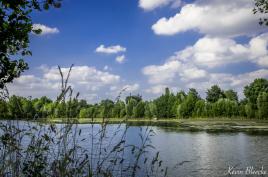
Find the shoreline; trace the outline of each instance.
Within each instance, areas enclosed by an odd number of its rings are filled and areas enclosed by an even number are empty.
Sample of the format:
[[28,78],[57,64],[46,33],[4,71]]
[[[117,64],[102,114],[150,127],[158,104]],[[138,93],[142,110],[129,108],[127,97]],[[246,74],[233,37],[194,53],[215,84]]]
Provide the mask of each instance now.
[[[187,131],[194,132],[203,131],[211,133],[232,132],[242,132],[256,134],[268,134],[268,120],[263,120],[241,119],[229,119],[225,118],[197,119],[192,118],[190,119],[132,119],[119,119],[111,118],[109,119],[105,119],[105,124],[126,124],[130,126],[157,126],[161,127],[168,128],[178,131]],[[102,124],[104,119],[100,118],[96,118],[92,120],[84,118],[82,119],[69,119],[73,121],[70,123],[83,124]],[[54,123],[59,124],[64,123],[68,123],[68,119],[59,119],[46,119],[38,120],[35,122],[46,123]]]
[[[239,118],[234,119],[226,118],[201,118],[179,119],[140,119],[136,118],[126,119],[110,118],[105,120],[104,124],[126,124],[129,126],[157,126],[162,128],[169,129],[175,131],[201,132],[214,133],[236,133],[242,132],[250,134],[268,135],[268,120],[239,119]],[[103,118],[96,118],[92,120],[91,118],[69,118],[71,119],[63,118],[41,118],[36,120],[27,120],[23,119],[20,121],[27,121],[45,124],[51,123],[56,124],[74,123],[75,124],[103,124]]]

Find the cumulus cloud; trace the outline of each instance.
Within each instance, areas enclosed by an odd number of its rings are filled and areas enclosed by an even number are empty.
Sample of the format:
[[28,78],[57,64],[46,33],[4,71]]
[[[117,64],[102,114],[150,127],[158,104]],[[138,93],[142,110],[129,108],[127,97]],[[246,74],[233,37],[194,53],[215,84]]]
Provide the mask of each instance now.
[[173,60],[175,61],[170,61],[165,63],[162,65],[151,65],[144,67],[142,71],[144,75],[148,76],[149,80],[149,83],[153,84],[160,83],[172,82],[176,75],[179,71],[181,67],[181,62],[177,61]]
[[193,3],[184,5],[178,13],[172,17],[168,18],[164,17],[158,20],[152,27],[153,31],[158,35],[172,35],[190,30],[194,30],[200,33],[205,34],[216,36],[229,36],[252,35],[265,29],[257,24],[260,16],[252,13],[252,10],[254,6],[254,2],[251,0],[224,0],[226,1],[218,0],[200,0]]
[[140,87],[140,85],[136,83],[131,85],[130,84],[124,85],[123,88],[127,90],[125,91],[132,92],[137,91]]
[[54,27],[54,28],[49,27],[42,24],[33,24],[33,30],[38,30],[40,29],[42,31],[41,34],[38,35],[42,35],[53,34],[59,33],[59,32],[58,28]]
[[119,45],[110,46],[106,47],[104,45],[100,45],[100,46],[96,48],[95,52],[99,53],[112,54],[116,54],[121,52],[125,52],[126,50],[126,48]]
[[165,6],[171,4],[172,7],[176,7],[180,6],[181,2],[180,0],[139,0],[139,7],[143,8],[143,9],[148,11],[153,10],[157,8]]
[[[158,94],[162,92],[165,87],[175,87],[180,86],[181,88],[186,90],[191,87],[194,87],[203,93],[213,84],[217,84],[226,89],[231,88],[239,91],[241,97],[243,88],[243,87],[251,82],[256,78],[262,77],[267,79],[268,75],[268,69],[263,69],[268,67],[268,33],[265,33],[258,36],[251,38],[247,44],[241,44],[230,38],[218,37],[212,37],[206,36],[198,40],[195,44],[175,53],[176,54],[170,57],[161,65],[150,65],[143,68],[142,72],[148,79],[148,83],[150,84],[150,88],[146,90],[147,93]],[[258,65],[261,69],[254,71],[239,74],[225,73],[217,73],[215,69],[219,68],[221,66],[236,63],[240,63],[245,61]]]
[[178,52],[170,58],[173,60],[177,60],[181,61],[194,63],[195,65],[209,67],[209,68],[216,67],[232,63],[237,63],[243,61],[247,61],[258,64],[260,66],[264,67],[268,67],[267,56],[268,58],[268,52],[267,48],[268,44],[268,32],[258,36],[251,39],[248,44],[238,44],[235,40],[227,38],[213,37],[209,37],[207,36],[200,39],[192,46],[187,47],[183,50]]
[[[42,96],[47,95],[53,98],[59,93],[60,89],[60,76],[57,67],[46,67],[42,66],[41,69],[41,76],[39,77],[35,75],[23,75],[17,79],[12,84],[8,85],[11,94],[15,94],[17,95],[38,97]],[[100,99],[101,94],[101,90],[111,86],[120,84],[121,79],[119,75],[117,75],[99,70],[94,67],[86,66],[76,66],[72,68],[71,75],[69,81],[72,86],[76,92],[80,92],[82,97],[86,99],[93,98],[92,95],[98,94]],[[62,68],[62,72],[66,77],[69,68]],[[92,96],[89,98],[87,98],[87,94]]]
[[124,62],[125,60],[125,55],[121,55],[116,57],[116,62],[120,63],[120,64]]

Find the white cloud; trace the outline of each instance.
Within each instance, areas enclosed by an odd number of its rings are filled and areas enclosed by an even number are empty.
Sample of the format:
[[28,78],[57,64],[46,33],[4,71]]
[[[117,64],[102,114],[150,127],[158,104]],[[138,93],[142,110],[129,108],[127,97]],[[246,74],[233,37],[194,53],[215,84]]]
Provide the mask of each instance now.
[[149,83],[154,84],[172,82],[176,75],[180,70],[181,66],[181,62],[177,61],[173,60],[175,61],[169,61],[162,65],[152,65],[144,67],[142,71],[144,75],[148,76],[149,78]]
[[41,29],[42,30],[41,34],[38,35],[42,35],[53,34],[59,33],[59,32],[58,28],[54,27],[54,28],[49,27],[42,24],[33,24],[33,30],[37,30]]
[[191,87],[195,87],[204,94],[205,92],[211,85],[216,84],[220,85],[224,89],[232,88],[239,91],[240,96],[243,95],[243,87],[253,81],[254,79],[259,77],[268,78],[268,69],[261,69],[254,71],[240,74],[224,73],[220,73],[216,72],[215,67],[220,67],[227,64],[240,63],[245,61],[258,65],[262,68],[268,67],[268,33],[264,33],[249,40],[249,42],[245,44],[240,44],[232,39],[221,37],[212,37],[206,36],[200,39],[192,46],[187,47],[183,50],[177,52],[166,60],[162,65],[150,65],[143,68],[142,73],[147,77],[150,88],[145,91],[149,93],[157,94],[161,93],[165,87],[179,87],[186,90]]
[[125,52],[126,50],[126,48],[119,45],[110,46],[106,47],[104,45],[100,45],[100,46],[96,48],[95,52],[100,53],[110,54],[114,54],[122,52]]
[[268,52],[267,48],[268,44],[268,32],[259,36],[255,37],[250,40],[248,44],[238,44],[235,40],[227,38],[214,37],[210,37],[206,36],[200,39],[192,46],[187,47],[183,50],[176,53],[177,54],[169,59],[173,60],[177,60],[183,62],[192,63],[199,66],[207,67],[211,68],[220,66],[232,63],[237,63],[243,61],[247,61],[258,64],[260,66],[264,67],[268,67],[267,56],[268,58]]
[[131,85],[129,84],[125,85],[124,84],[123,89],[126,89],[126,91],[131,92],[137,91],[140,87],[140,85],[136,83]]
[[[31,75],[23,75],[17,79],[14,80],[14,83],[8,85],[11,94],[14,94],[24,96],[29,96],[38,97],[46,95],[52,98],[56,97],[60,90],[60,76],[57,67],[45,67],[41,67],[41,76]],[[96,99],[99,99],[102,95],[102,89],[106,89],[112,86],[116,86],[116,85],[120,84],[121,80],[120,76],[111,73],[98,70],[94,67],[86,66],[76,66],[72,68],[71,75],[69,81],[70,85],[73,87],[75,92],[81,92],[81,97],[87,99],[87,95],[91,95],[91,97],[96,94],[99,95]],[[62,68],[62,71],[66,78],[69,68]]]
[[125,60],[125,55],[121,55],[116,57],[116,62],[120,63],[120,64],[124,62]]
[[105,65],[103,69],[104,70],[106,71],[110,69],[111,68],[107,65]]
[[144,10],[148,10],[148,11],[156,9],[156,8],[165,6],[171,4],[172,7],[176,7],[180,6],[181,2],[180,0],[139,0],[139,7],[143,8]]
[[166,85],[163,85],[159,84],[161,85],[154,85],[149,88],[145,90],[145,92],[157,95],[164,93],[165,89],[166,88],[170,86]]
[[212,35],[217,36],[230,36],[251,35],[261,31],[265,29],[265,27],[261,27],[258,23],[260,16],[255,14],[253,14],[252,10],[254,6],[254,2],[251,0],[210,0],[200,0],[191,4],[187,4],[182,7],[179,13],[172,17],[168,18],[164,17],[158,20],[152,27],[155,34],[162,35],[172,35],[190,30],[194,30],[199,32],[199,33]]

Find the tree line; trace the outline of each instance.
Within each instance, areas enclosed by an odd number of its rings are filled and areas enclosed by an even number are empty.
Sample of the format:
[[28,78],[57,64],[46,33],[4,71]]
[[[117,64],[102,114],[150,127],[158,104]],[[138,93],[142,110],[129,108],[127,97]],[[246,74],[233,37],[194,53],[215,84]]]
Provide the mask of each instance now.
[[214,85],[207,90],[205,99],[201,98],[196,89],[190,88],[188,92],[180,91],[177,93],[172,93],[167,87],[164,93],[159,97],[150,101],[143,100],[141,95],[129,95],[123,100],[114,101],[107,99],[95,104],[90,104],[85,100],[79,100],[75,98],[65,102],[59,103],[50,99],[45,96],[33,99],[13,95],[7,101],[3,100],[0,101],[0,118],[20,119],[31,118],[64,118],[68,117],[77,118],[201,118],[224,117],[232,118],[239,117],[262,119],[268,119],[268,80],[263,78],[253,80],[255,81],[244,87],[244,92],[245,98],[240,100],[239,101],[237,93],[233,90],[222,90],[219,86]]

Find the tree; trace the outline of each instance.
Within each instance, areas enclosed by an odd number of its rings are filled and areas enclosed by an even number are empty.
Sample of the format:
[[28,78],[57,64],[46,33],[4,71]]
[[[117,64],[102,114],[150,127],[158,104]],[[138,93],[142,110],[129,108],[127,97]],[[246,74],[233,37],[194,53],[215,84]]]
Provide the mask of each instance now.
[[53,103],[51,102],[53,101],[45,96],[42,97],[38,99],[34,99],[32,100],[34,109],[35,109],[35,111],[38,116],[38,117],[42,117],[43,118],[47,116],[47,112],[44,110],[44,106],[49,103]]
[[133,117],[133,111],[134,107],[138,104],[138,101],[136,99],[132,98],[128,99],[128,101],[126,107],[126,116],[129,118]]
[[190,88],[188,94],[186,98],[182,103],[182,104],[179,105],[178,109],[178,113],[179,117],[186,118],[187,118],[191,117],[194,111],[195,106],[196,102],[200,99],[200,96],[199,96],[197,91],[195,89],[191,88],[191,90]]
[[112,116],[114,118],[120,118],[121,116],[121,112],[124,108],[125,110],[125,105],[123,101],[119,100],[118,100],[114,106],[113,110],[112,113],[113,111]]
[[264,92],[268,92],[268,80],[267,80],[263,78],[258,78],[260,79],[255,79],[250,85],[246,86],[245,86],[244,90],[244,94],[248,100],[250,104],[252,107],[252,109],[256,110],[257,108],[257,99],[260,93]]
[[79,118],[92,118],[92,109],[88,108],[82,108],[79,113]]
[[233,91],[235,90],[229,89],[231,90],[227,90],[224,92],[225,98],[229,99],[229,100],[238,102],[238,97],[237,92]]
[[143,101],[141,101],[134,107],[133,112],[133,117],[136,118],[140,118],[144,117],[145,107],[145,105]]
[[156,117],[159,118],[169,118],[176,117],[176,111],[177,105],[178,105],[176,101],[177,101],[176,96],[172,93],[170,92],[169,88],[166,88],[165,90],[165,94],[162,95],[154,101],[154,102],[156,106]]
[[206,99],[208,102],[212,102],[213,103],[217,101],[221,98],[224,98],[224,94],[222,90],[221,90],[219,86],[215,85],[214,85],[209,89],[207,91],[207,95]]
[[[253,13],[255,14],[259,13],[262,14],[267,14],[268,12],[268,0],[254,0],[255,2],[255,6],[253,10]],[[260,18],[259,24],[261,25],[265,24],[264,25],[268,26],[268,19],[266,18]]]
[[112,110],[114,106],[114,102],[111,100],[107,99],[100,102],[102,103],[100,103],[101,109],[101,118],[111,118],[112,116]]
[[0,99],[0,117],[1,119],[5,119],[8,118],[8,108],[7,104],[5,100]]
[[23,112],[22,107],[21,98],[14,95],[9,98],[8,107],[9,113],[12,119],[18,119],[23,118]]
[[[34,29],[32,20],[30,14],[35,10],[40,11],[43,9],[47,10],[50,7],[54,7],[58,8],[62,4],[57,0],[46,0],[42,1],[34,0],[13,0],[15,1],[7,0],[2,0],[0,3],[0,66],[0,89],[4,88],[6,83],[12,82],[13,79],[19,77],[24,70],[28,69],[28,65],[23,59],[24,56],[32,54],[30,50],[28,49],[29,45],[29,34],[32,32],[38,34],[42,32],[40,29]],[[14,58],[18,58],[14,60]]]
[[206,102],[203,100],[198,100],[195,104],[194,109],[193,116],[198,117],[205,117],[206,115]]
[[268,118],[268,92],[263,92],[261,93],[260,93],[257,99],[258,115],[258,117],[262,119],[264,118]]
[[25,99],[21,99],[23,114],[24,115],[23,118],[29,118],[27,119],[31,118],[34,118],[35,113],[35,109],[34,108],[31,100],[29,99],[23,98]]
[[55,108],[54,111],[54,116],[57,118],[66,118],[67,117],[67,113],[66,104],[65,102],[61,102],[63,103],[58,103]]

